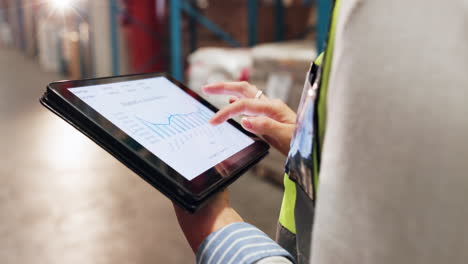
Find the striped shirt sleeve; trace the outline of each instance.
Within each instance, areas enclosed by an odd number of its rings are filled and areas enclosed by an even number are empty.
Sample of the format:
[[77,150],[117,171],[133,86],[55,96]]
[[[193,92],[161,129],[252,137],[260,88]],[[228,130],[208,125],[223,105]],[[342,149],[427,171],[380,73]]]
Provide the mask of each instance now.
[[248,264],[255,263],[263,259],[275,256],[283,257],[290,260],[290,262],[295,263],[294,259],[286,250],[282,248],[264,233],[252,225],[245,223],[234,223],[223,228],[209,235],[200,246],[197,253],[197,264],[213,264],[218,263],[235,264]]

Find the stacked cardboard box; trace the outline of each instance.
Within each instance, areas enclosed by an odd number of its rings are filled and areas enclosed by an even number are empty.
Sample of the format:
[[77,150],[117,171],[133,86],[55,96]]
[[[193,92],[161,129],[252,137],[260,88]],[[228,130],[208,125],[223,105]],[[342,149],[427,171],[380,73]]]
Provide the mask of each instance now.
[[[248,21],[248,0],[231,0],[229,1],[208,1],[207,7],[199,11],[237,40],[242,46],[248,46],[248,32],[249,28]],[[285,26],[284,31],[284,36],[285,40],[289,40],[297,38],[306,30],[310,15],[312,14],[312,7],[304,6],[301,0],[287,1],[285,8],[284,17]],[[262,43],[275,41],[275,32],[276,28],[275,19],[275,6],[272,1],[259,1],[257,17],[257,26],[258,30],[257,39],[258,43]],[[228,44],[222,41],[210,31],[204,28],[200,28],[199,35],[200,46],[228,46]]]

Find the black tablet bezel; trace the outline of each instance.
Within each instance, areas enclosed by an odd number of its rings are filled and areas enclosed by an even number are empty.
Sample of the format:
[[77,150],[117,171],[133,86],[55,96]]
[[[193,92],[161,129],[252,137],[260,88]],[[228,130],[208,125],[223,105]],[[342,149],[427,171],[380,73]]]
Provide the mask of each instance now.
[[193,91],[181,83],[164,73],[151,73],[149,74],[140,74],[71,81],[63,81],[51,83],[48,87],[49,91],[54,93],[84,116],[89,120],[118,140],[121,144],[150,164],[163,175],[167,176],[168,179],[195,199],[195,200],[202,199],[204,195],[210,192],[215,188],[243,169],[243,164],[249,164],[252,157],[264,156],[268,152],[269,146],[263,140],[243,129],[237,122],[230,120],[228,122],[255,141],[251,145],[210,169],[206,171],[190,181],[188,180],[140,144],[130,136],[116,126],[67,89],[89,86],[120,82],[133,81],[158,77],[165,77],[179,88],[204,105],[214,112],[219,110],[209,103]]

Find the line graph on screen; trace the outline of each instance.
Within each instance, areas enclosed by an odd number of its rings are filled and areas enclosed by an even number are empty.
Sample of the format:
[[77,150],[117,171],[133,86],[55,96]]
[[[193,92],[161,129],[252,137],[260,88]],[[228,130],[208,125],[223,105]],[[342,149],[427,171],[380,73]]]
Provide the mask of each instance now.
[[188,113],[179,113],[171,114],[167,117],[167,121],[162,123],[157,123],[146,120],[136,116],[136,119],[140,121],[141,123],[152,131],[161,139],[167,139],[179,135],[199,127],[207,125],[209,120],[213,114],[201,108],[198,108],[197,111]]

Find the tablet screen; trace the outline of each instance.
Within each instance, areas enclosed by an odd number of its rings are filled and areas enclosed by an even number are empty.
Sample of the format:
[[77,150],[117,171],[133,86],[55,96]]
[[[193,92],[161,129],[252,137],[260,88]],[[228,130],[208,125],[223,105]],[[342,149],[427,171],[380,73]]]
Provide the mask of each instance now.
[[208,121],[215,113],[193,98],[165,77],[155,77],[146,79],[72,88],[68,88],[71,92],[163,161],[189,181],[254,143],[252,139],[227,122],[217,126],[210,125]]

